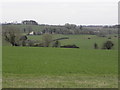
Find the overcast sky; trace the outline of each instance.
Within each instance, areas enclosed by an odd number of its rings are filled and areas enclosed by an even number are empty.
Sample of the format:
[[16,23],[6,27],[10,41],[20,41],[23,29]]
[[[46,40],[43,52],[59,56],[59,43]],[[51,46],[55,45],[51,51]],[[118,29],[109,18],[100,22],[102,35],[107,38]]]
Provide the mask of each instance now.
[[0,6],[2,10],[0,13],[2,17],[1,19],[0,17],[0,22],[9,22],[16,21],[20,22],[23,20],[34,20],[38,22],[40,24],[60,24],[62,25],[66,23],[70,23],[74,24],[83,25],[87,24],[91,25],[95,24],[99,25],[103,24],[102,25],[108,24],[110,25],[117,24],[118,22],[118,0],[2,0]]

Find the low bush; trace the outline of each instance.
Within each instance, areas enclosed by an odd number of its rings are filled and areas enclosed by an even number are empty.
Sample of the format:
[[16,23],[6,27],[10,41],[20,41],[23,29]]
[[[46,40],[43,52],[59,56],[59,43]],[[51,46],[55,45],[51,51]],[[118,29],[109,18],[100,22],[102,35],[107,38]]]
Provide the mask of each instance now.
[[66,45],[62,46],[59,47],[63,48],[80,48],[78,46],[74,45]]

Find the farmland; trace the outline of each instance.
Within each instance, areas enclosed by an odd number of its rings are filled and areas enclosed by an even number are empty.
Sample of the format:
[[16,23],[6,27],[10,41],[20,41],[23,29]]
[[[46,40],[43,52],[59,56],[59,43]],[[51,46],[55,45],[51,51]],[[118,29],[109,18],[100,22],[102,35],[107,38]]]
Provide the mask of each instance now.
[[81,88],[88,87],[117,87],[117,67],[118,69],[117,62],[117,58],[118,58],[117,54],[117,50],[93,50],[75,49],[55,48],[50,48],[30,47],[3,47],[3,87],[14,87],[12,88],[19,87],[41,87],[55,87],[59,88],[66,87],[70,87],[72,88],[77,87]]
[[120,18],[118,14],[120,10],[120,2],[118,6],[118,0],[57,0],[3,0],[0,5],[1,14],[0,29],[0,46],[2,46],[1,55],[1,60],[0,67],[1,65],[0,76],[1,76],[0,81],[2,85],[3,90],[12,89],[35,89],[33,88],[42,89],[59,89],[57,88],[66,89],[80,89],[84,88],[93,90],[97,88],[105,90],[110,88],[113,89],[118,89],[120,81],[119,79],[120,77],[118,68],[119,68],[120,34]]
[[[3,60],[2,62],[3,68],[2,66],[3,80],[3,88],[117,88],[118,86],[118,52],[118,41],[117,28],[92,27],[88,27],[84,26],[81,30],[78,25],[75,28],[71,27],[75,25],[69,25],[69,27],[64,26],[60,26],[38,25],[4,25],[3,31],[5,32],[4,37],[6,34],[6,42],[3,37],[3,47],[2,56]],[[49,32],[52,37],[52,42],[51,40],[50,44],[48,47],[44,46],[35,46],[34,43],[35,45],[34,40],[35,41],[39,44],[43,43],[43,36]],[[68,45],[75,45],[79,47],[80,48],[69,48],[53,47],[54,41],[53,40],[60,38],[64,38],[65,37],[69,38],[67,39],[59,40],[61,46]],[[103,45],[106,41],[110,41],[113,43],[113,47],[109,50],[107,49],[103,49]],[[26,35],[27,39],[23,40],[24,44],[25,45],[21,44],[22,40],[20,40],[18,36],[20,35],[21,33],[21,36]],[[45,33],[38,35],[39,34],[32,35],[28,35],[28,33],[32,31],[31,30],[35,31],[35,33],[38,33],[42,31]],[[19,30],[16,28],[19,28],[20,32],[16,34],[16,31],[11,33],[6,31],[9,30]],[[25,41],[32,41],[30,42],[34,44],[32,45],[27,45]],[[18,46],[11,46],[12,42],[13,43],[11,39],[16,42],[13,42]],[[96,50],[94,44],[96,43],[99,46]],[[101,33],[95,33],[96,30],[100,32]],[[13,37],[9,37],[13,35]],[[59,33],[64,33],[62,34]],[[105,35],[103,34],[106,33]],[[15,34],[15,39],[14,37]]]
[[[118,38],[116,37],[113,36],[115,35],[109,35],[106,37],[99,37],[95,35],[67,35],[56,34],[52,35],[53,39],[64,37],[68,37],[70,39],[62,40],[60,41],[61,45],[65,45],[74,44],[78,46],[82,49],[94,49],[94,43],[97,43],[100,50],[102,48],[103,44],[104,43],[110,39],[107,38],[111,37],[110,42],[111,40],[114,44],[113,50],[114,49],[116,49],[117,51],[118,47]],[[42,41],[42,35],[34,35],[32,36],[28,36],[29,39]],[[89,38],[91,39],[88,39]]]

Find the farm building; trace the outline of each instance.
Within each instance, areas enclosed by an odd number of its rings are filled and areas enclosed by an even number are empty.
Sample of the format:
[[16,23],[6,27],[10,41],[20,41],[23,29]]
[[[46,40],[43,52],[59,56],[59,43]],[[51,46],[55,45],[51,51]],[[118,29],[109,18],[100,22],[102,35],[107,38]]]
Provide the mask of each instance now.
[[33,31],[28,34],[29,35],[34,35],[35,32]]

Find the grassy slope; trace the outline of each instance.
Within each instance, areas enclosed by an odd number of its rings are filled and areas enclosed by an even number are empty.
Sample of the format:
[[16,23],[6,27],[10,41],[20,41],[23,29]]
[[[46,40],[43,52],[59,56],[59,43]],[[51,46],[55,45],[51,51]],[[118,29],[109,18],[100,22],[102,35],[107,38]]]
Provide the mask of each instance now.
[[[97,43],[100,50],[102,47],[103,43],[104,43],[108,40],[112,41],[114,44],[113,50],[114,49],[115,50],[116,49],[117,51],[118,47],[118,38],[116,38],[112,36],[111,35],[112,39],[108,39],[108,37],[99,37],[95,35],[66,35],[56,34],[51,36],[53,36],[53,39],[55,39],[63,37],[69,37],[69,39],[64,40],[60,40],[61,45],[66,45],[70,44],[70,45],[74,44],[78,46],[82,49],[94,49],[94,43]],[[42,40],[42,35],[35,35],[33,36],[28,36],[28,39],[37,40],[41,42]],[[10,46],[10,44],[4,40],[3,41],[3,46]],[[88,39],[89,36],[91,39]]]
[[117,76],[116,78],[117,72],[117,58],[118,58],[116,50],[109,50],[111,51],[105,50],[91,50],[77,49],[47,48],[43,48],[17,47],[3,47],[3,87],[117,87]]
[[[71,73],[90,74],[116,74],[117,70],[114,69],[117,69],[117,51],[113,50],[107,51],[109,50],[90,50],[72,49],[63,49],[57,48],[59,49],[51,48],[38,48],[20,47],[5,47],[7,48],[3,48],[3,73],[11,71],[10,73],[22,74],[26,74],[30,73],[30,74],[34,73],[39,74],[58,74]],[[15,67],[14,69],[12,68]],[[12,50],[12,54],[11,52]],[[46,71],[47,69],[47,73]]]
[[[69,37],[69,39],[59,41],[61,42],[61,45],[75,44],[76,45],[83,49],[93,49],[94,47],[94,43],[97,43],[100,49],[102,48],[103,42],[104,44],[107,40],[111,40],[114,44],[113,50],[114,49],[118,49],[118,38],[114,38],[116,37],[112,36],[111,35],[112,39],[108,39],[109,35],[108,37],[99,37],[95,35],[62,35],[58,34],[56,35],[56,34],[51,36],[53,36],[53,40],[54,39],[62,37]],[[38,40],[42,41],[41,40],[42,35],[38,35],[36,36],[28,36],[29,39]],[[88,39],[89,36],[91,39]]]
[[[53,48],[44,48],[14,47],[3,47],[3,87],[14,88],[25,88],[23,87],[30,88],[39,88],[43,87],[48,88],[54,87],[59,88],[63,87],[70,88],[76,88],[74,87],[82,88],[89,87],[87,88],[96,87],[111,87],[117,87],[117,53],[116,49],[118,49],[118,45],[117,38],[113,37],[112,38],[111,40],[113,41],[115,45],[113,49],[114,50],[109,51],[105,50],[93,50],[93,46],[95,42],[99,45],[99,48],[101,48],[103,43],[108,40],[107,38],[99,37],[92,35],[53,35],[53,38],[65,37],[69,37],[71,39],[60,41],[61,45],[74,44],[75,44],[81,48],[79,49],[63,49],[57,48],[59,49]],[[42,30],[43,26],[33,26],[35,25],[30,26],[20,25],[16,25],[16,27],[21,28],[21,30],[26,27],[26,28],[30,28],[31,26],[34,31],[38,31]],[[41,40],[41,36],[29,36],[30,40],[31,39]],[[3,42],[3,46],[10,46],[10,44],[4,41]],[[88,37],[92,37],[89,41]]]

